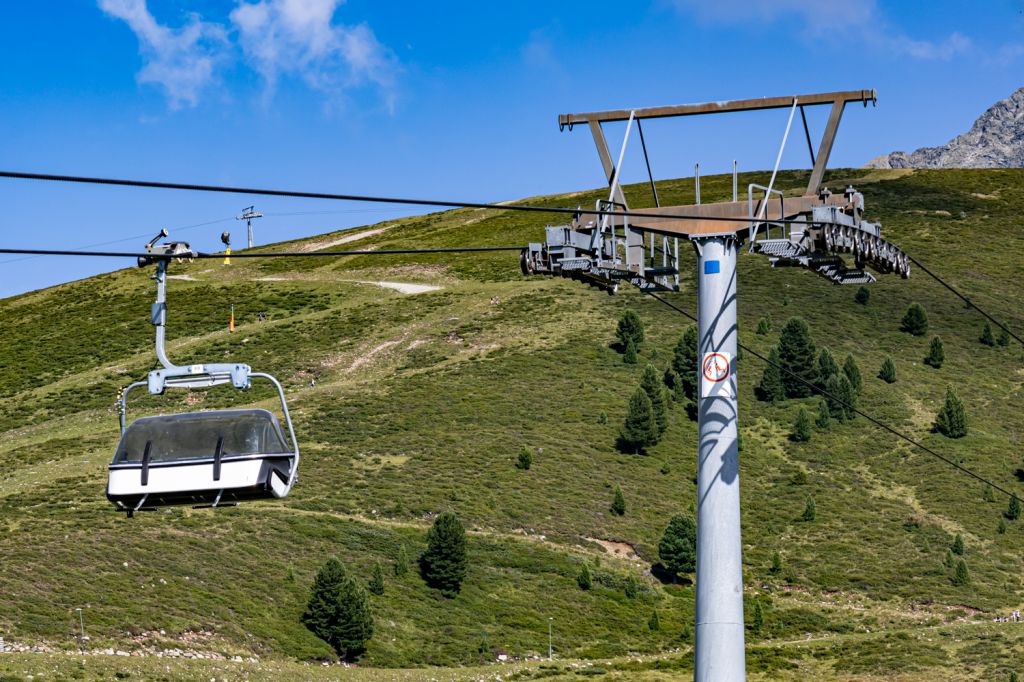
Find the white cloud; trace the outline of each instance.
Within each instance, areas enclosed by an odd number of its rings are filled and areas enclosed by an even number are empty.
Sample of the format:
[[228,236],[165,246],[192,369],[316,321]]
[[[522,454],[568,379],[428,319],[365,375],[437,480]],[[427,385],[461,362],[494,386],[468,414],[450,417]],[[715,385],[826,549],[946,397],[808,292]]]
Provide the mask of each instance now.
[[380,43],[365,22],[350,26],[334,23],[333,18],[342,0],[261,0],[257,2],[242,2],[230,13],[230,20],[239,33],[239,42],[248,61],[265,79],[268,96],[272,94],[280,77],[290,75],[299,77],[312,87],[326,93],[338,94],[347,89],[369,84],[377,86],[391,107],[394,97],[394,82],[398,69],[397,61],[390,49]]
[[202,21],[198,15],[191,14],[184,26],[173,28],[158,23],[148,9],[145,0],[99,0],[99,7],[109,15],[125,21],[137,37],[144,65],[137,75],[138,82],[155,84],[163,88],[173,110],[184,104],[195,106],[202,90],[213,81],[215,65],[222,55],[227,41],[225,30],[220,25]]
[[846,39],[889,54],[927,60],[948,60],[971,49],[972,44],[969,38],[956,31],[940,42],[913,39],[889,23],[878,9],[876,0],[671,0],[679,11],[698,17],[701,22],[732,24],[791,22],[810,40],[818,40],[824,33],[844,35]]

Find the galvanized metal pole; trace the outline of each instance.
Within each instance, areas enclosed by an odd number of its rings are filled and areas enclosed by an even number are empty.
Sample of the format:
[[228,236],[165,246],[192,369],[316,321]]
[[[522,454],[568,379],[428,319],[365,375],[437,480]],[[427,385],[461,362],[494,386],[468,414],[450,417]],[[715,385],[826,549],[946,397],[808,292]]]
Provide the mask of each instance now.
[[694,679],[698,682],[741,682],[745,679],[741,528],[738,459],[735,359],[737,344],[736,304],[736,272],[737,242],[734,236],[700,236],[693,241],[698,254],[698,333],[699,355],[697,514],[695,653]]

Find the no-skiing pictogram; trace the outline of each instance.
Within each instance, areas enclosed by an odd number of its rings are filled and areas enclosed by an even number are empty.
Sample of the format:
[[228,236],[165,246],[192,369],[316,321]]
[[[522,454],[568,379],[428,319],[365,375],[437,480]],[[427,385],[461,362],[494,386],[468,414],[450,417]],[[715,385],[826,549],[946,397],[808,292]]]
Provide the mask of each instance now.
[[732,393],[730,378],[732,358],[730,353],[716,352],[709,352],[704,354],[701,369],[702,378],[701,385],[701,397],[707,398],[716,396],[731,397]]

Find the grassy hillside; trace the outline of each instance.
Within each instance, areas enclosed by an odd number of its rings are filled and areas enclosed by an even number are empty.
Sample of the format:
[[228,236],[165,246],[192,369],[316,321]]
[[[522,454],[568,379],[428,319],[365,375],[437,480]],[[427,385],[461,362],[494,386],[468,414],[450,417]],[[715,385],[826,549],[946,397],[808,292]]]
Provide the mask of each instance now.
[[[632,289],[612,297],[567,280],[522,277],[515,253],[478,253],[196,262],[171,266],[168,351],[180,363],[235,358],[284,382],[304,452],[299,482],[288,500],[219,510],[170,509],[125,520],[103,498],[107,464],[117,440],[115,395],[153,366],[150,271],[130,269],[0,301],[0,633],[6,640],[74,651],[77,607],[83,608],[91,647],[155,652],[175,647],[262,660],[234,672],[275,677],[266,660],[303,679],[304,662],[330,652],[298,622],[313,574],[331,554],[368,579],[374,561],[390,566],[402,544],[417,557],[434,514],[453,509],[470,529],[470,572],[461,595],[449,601],[425,586],[415,572],[388,579],[385,595],[372,597],[376,633],[361,663],[375,667],[462,666],[492,661],[499,650],[514,656],[546,654],[548,618],[553,618],[558,657],[604,661],[519,670],[518,676],[573,676],[587,669],[623,679],[685,675],[692,624],[693,585],[665,585],[649,574],[669,516],[694,505],[696,424],[676,405],[665,438],[645,456],[621,455],[613,444],[644,363],[664,369],[687,320]],[[1024,603],[1023,520],[996,531],[1007,500],[986,501],[982,486],[858,419],[794,444],[787,436],[800,405],[816,410],[814,398],[771,405],[753,399],[762,366],[746,356],[739,371],[746,598],[761,602],[766,624],[751,639],[750,668],[766,678],[993,679],[1019,662],[1024,626],[990,622]],[[865,380],[861,407],[1007,488],[1020,491],[1024,356],[1019,345],[992,348],[978,343],[983,319],[919,272],[909,280],[880,277],[866,306],[853,304],[853,291],[795,269],[771,270],[762,256],[740,258],[740,341],[767,354],[784,320],[798,314],[839,361],[854,354]],[[1024,329],[1024,303],[1011,293],[1021,280],[1024,171],[913,171],[834,171],[829,186],[857,185],[884,233],[1019,331]],[[381,224],[344,248],[404,248],[517,244],[543,239],[544,218],[533,214],[458,210]],[[221,388],[158,398],[137,396],[130,415],[273,402],[264,387],[244,393]],[[931,422],[951,384],[967,402],[971,434],[955,442],[930,432]],[[628,308],[645,320],[648,338],[637,366],[626,365],[611,346],[616,320]],[[0,656],[0,671],[18,675],[69,665],[59,655]],[[942,560],[956,533],[964,536],[971,583],[955,587]],[[923,338],[899,332],[901,316],[915,300],[927,309],[932,330]],[[660,183],[662,203],[692,201],[692,180]],[[687,253],[677,304],[694,310],[693,261]],[[934,333],[945,341],[946,363],[938,371],[921,363]],[[591,205],[599,191],[530,200],[553,206]],[[726,199],[731,178],[703,178],[704,200]],[[326,249],[340,234],[272,246],[279,250]],[[899,380],[890,386],[875,377],[887,353],[896,360]],[[591,565],[596,589],[581,592],[574,579],[583,561]],[[433,290],[407,295],[373,282],[432,284]],[[622,518],[607,511],[616,485],[623,489],[629,510]],[[807,174],[788,171],[777,183],[799,193]],[[534,467],[519,471],[513,462],[523,446],[534,450]],[[817,501],[816,521],[799,520],[808,494]],[[625,190],[636,207],[649,204],[645,186]],[[92,657],[81,674],[103,677],[103,657]],[[168,678],[206,674],[176,663]],[[229,305],[235,304],[238,332],[226,332]],[[767,336],[753,333],[764,315],[775,323]],[[646,624],[656,608],[663,627],[653,633]],[[740,183],[766,182],[768,174],[744,174]],[[636,598],[624,595],[628,580],[640,581]],[[162,669],[139,661],[138,677]],[[626,545],[636,554],[611,554],[605,548]],[[774,552],[782,557],[783,571],[770,572]],[[478,674],[457,668],[451,678]]]

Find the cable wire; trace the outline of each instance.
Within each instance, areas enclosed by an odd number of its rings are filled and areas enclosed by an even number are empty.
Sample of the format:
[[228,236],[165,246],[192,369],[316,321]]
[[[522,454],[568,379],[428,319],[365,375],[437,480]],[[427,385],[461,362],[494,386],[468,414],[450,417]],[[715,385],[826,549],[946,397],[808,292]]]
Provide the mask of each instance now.
[[[810,388],[816,393],[843,406],[866,419],[876,426],[892,434],[931,456],[936,458],[965,474],[1012,498],[1017,498],[1016,494],[915,440],[867,413],[855,407],[777,363],[772,362],[769,358],[738,342],[739,347],[744,351],[787,374]],[[698,318],[665,299],[650,291],[644,291],[658,301],[695,322]]]
[[247,258],[327,257],[366,255],[388,255],[508,251],[520,251],[525,247],[519,246],[491,246],[489,247],[466,247],[407,249],[293,252],[266,252],[250,253],[246,252],[218,253],[193,252],[174,255],[168,255],[160,253],[97,251],[55,250],[0,248],[0,253],[8,254],[66,256],[146,258],[152,260],[194,259]]
[[952,286],[922,264],[919,260],[906,253],[908,259],[924,272],[940,284],[966,303],[969,307],[973,308],[990,321],[1004,331],[1011,337],[1023,345],[1024,345],[1024,339],[1017,335],[987,312],[981,308],[968,297],[962,294]]
[[[491,203],[450,200],[421,199],[300,191],[151,181],[5,171],[0,171],[0,178],[5,178],[86,184],[225,193],[315,199],[430,206],[449,208],[466,208],[564,214],[577,216],[586,215],[602,216],[609,215],[639,218],[653,218],[750,224],[749,218],[660,213],[655,214],[630,211],[610,211],[593,209],[553,207],[507,203]],[[779,218],[767,221],[773,224],[806,224],[806,221]]]

